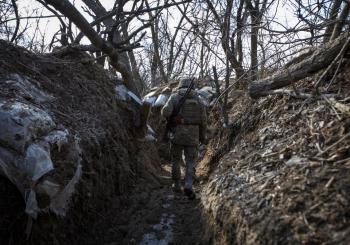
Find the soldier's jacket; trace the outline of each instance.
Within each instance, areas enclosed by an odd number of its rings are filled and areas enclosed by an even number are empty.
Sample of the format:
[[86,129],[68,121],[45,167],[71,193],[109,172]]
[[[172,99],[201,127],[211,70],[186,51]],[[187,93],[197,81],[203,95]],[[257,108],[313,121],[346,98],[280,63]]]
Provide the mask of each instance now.
[[[206,135],[207,118],[205,106],[201,103],[199,98],[196,92],[192,90],[189,94],[178,115],[184,119],[185,123],[177,125],[172,143],[180,145],[195,146],[199,145],[199,141],[204,142]],[[165,105],[162,109],[161,114],[166,118],[170,117],[174,109],[178,104],[181,98],[186,92],[187,88],[181,88],[172,94]]]

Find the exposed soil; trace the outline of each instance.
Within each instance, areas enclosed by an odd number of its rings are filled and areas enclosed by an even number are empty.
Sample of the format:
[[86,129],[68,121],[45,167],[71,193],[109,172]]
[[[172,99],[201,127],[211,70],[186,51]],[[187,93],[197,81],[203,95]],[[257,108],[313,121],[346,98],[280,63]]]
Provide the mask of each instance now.
[[[139,107],[134,103],[117,101],[114,93],[115,81],[100,67],[92,63],[89,56],[73,49],[63,55],[37,55],[0,40],[0,78],[5,81],[14,74],[16,74],[29,80],[37,90],[41,91],[47,96],[40,101],[19,88],[9,86],[4,82],[0,82],[0,99],[32,104],[48,112],[54,118],[56,125],[68,128],[70,133],[79,137],[83,161],[83,176],[70,203],[71,208],[64,218],[43,214],[33,223],[28,241],[26,236],[27,217],[25,213],[23,197],[8,180],[1,178],[0,199],[1,214],[0,223],[0,244],[94,244],[200,244],[202,227],[199,200],[190,201],[182,195],[173,195],[169,172],[162,169],[155,144],[141,141],[139,126]],[[70,163],[62,160],[67,151],[63,148],[59,153],[55,151],[51,153],[56,169],[49,174],[64,182],[71,174]]]
[[[340,106],[332,104],[324,99],[298,99],[285,96],[270,96],[253,101],[245,94],[234,92],[231,103],[230,115],[231,127],[217,130],[215,139],[211,142],[208,152],[198,171],[207,181],[202,191],[202,202],[212,226],[214,244],[349,244],[350,231],[349,206],[350,160],[349,113]],[[348,79],[348,67],[344,66],[337,79],[337,83],[329,89],[329,93],[337,93],[341,89],[338,100],[345,108],[349,108],[349,88],[345,83]],[[309,92],[312,88],[312,79],[298,82],[298,87]]]
[[[129,196],[129,200],[133,200],[133,204],[124,209],[122,217],[115,217],[112,222],[111,226],[116,228],[120,232],[124,233],[124,237],[122,241],[117,242],[114,230],[110,232],[107,244],[138,244],[142,245],[165,244],[208,244],[203,237],[204,223],[202,219],[201,206],[199,197],[195,200],[190,200],[181,193],[174,193],[171,188],[170,169],[169,165],[162,165],[165,169],[161,174],[161,185],[153,188],[146,192],[143,189],[135,188],[134,193]],[[195,190],[199,193],[199,185]],[[111,215],[116,212],[111,211]]]
[[[34,105],[48,112],[53,118],[58,128],[62,126],[69,129],[70,133],[79,137],[82,150],[83,166],[83,176],[71,201],[71,209],[64,219],[58,218],[51,215],[41,215],[34,224],[29,239],[28,244],[52,243],[61,244],[68,240],[73,244],[97,244],[92,236],[96,230],[94,225],[100,218],[108,213],[112,204],[119,200],[121,206],[131,190],[138,184],[143,184],[146,191],[150,187],[159,185],[159,180],[155,174],[160,170],[160,163],[153,144],[145,142],[141,143],[138,139],[139,108],[135,104],[116,101],[114,91],[116,83],[102,68],[90,62],[88,55],[72,50],[63,56],[47,55],[37,55],[29,52],[22,48],[0,41],[0,78],[5,81],[14,73],[27,79],[39,90],[44,92],[50,99],[39,101],[17,87],[10,87],[4,82],[0,83],[0,98],[9,101],[18,101]],[[52,173],[63,180],[69,177],[72,171],[69,163],[62,161],[64,156],[52,151],[55,169]],[[18,205],[8,205],[3,212],[23,214],[23,208]],[[24,242],[24,230],[17,229],[23,231],[15,235],[15,244]],[[9,190],[1,193],[1,198],[11,198],[8,194]],[[7,229],[4,221],[2,229]],[[11,218],[16,219],[17,214]],[[63,148],[61,154],[65,152]]]

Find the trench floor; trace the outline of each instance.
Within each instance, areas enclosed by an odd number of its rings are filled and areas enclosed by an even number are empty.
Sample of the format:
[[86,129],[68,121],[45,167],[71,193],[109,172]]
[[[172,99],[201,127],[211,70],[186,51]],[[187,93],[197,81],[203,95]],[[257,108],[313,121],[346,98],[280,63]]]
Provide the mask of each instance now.
[[[179,245],[191,245],[208,244],[203,242],[204,230],[203,220],[201,214],[201,207],[199,193],[200,185],[195,183],[195,189],[197,197],[195,200],[190,200],[181,193],[174,193],[171,188],[170,165],[163,165],[165,175],[160,177],[162,183],[159,187],[152,190],[148,193],[142,193],[143,197],[139,198],[139,205],[133,209],[135,211],[129,217],[128,232],[122,243],[123,244],[156,245],[164,245],[168,244]],[[121,244],[116,242],[109,245]]]

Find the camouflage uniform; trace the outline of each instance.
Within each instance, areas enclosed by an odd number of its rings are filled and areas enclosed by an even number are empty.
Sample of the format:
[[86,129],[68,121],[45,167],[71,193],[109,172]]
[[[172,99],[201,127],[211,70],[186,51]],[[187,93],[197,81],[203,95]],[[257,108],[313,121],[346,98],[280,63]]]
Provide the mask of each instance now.
[[[180,169],[180,164],[182,156],[182,152],[184,151],[186,165],[185,182],[185,190],[192,190],[194,167],[198,153],[198,148],[199,142],[205,142],[205,137],[207,120],[205,106],[200,101],[196,92],[192,90],[187,97],[178,115],[181,119],[181,123],[177,124],[175,132],[171,141],[172,172],[172,177],[175,184],[179,186],[181,176]],[[179,88],[172,94],[163,108],[161,113],[165,118],[169,118],[182,97],[185,94],[190,82],[190,79],[185,79],[180,82]]]

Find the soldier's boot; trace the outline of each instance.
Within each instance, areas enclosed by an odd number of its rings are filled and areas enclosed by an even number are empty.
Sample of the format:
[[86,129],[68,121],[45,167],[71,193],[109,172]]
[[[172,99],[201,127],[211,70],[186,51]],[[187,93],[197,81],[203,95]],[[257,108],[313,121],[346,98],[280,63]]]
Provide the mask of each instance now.
[[193,190],[193,180],[195,168],[194,167],[195,157],[196,153],[197,155],[196,148],[192,147],[194,148],[188,148],[185,150],[186,156],[185,154],[186,160],[186,170],[185,177],[184,194],[190,199],[195,199],[195,194]]
[[172,177],[173,181],[172,188],[174,192],[180,193],[182,191],[181,188],[180,180],[181,178],[180,166],[179,166],[178,162],[176,162],[173,164],[172,173]]
[[181,192],[181,187],[180,183],[181,175],[180,165],[181,157],[182,152],[180,147],[175,145],[172,145],[172,177],[173,183],[172,188],[174,192]]
[[185,178],[184,193],[190,200],[195,199],[195,194],[193,190],[193,177],[192,173],[188,171],[186,174]]
[[184,190],[184,194],[188,197],[188,199],[192,200],[196,198],[196,196],[193,190],[191,189],[193,188],[186,188],[185,186]]
[[175,181],[172,185],[172,190],[176,193],[181,193],[182,189],[181,191],[181,186],[179,181]]

